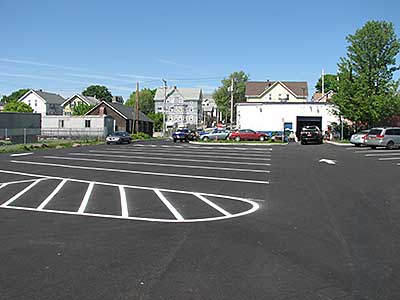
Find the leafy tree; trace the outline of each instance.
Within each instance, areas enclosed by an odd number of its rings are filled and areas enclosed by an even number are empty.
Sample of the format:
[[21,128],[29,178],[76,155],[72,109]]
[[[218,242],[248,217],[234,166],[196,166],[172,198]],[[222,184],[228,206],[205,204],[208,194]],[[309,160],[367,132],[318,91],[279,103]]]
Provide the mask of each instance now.
[[95,97],[100,100],[103,101],[111,102],[112,100],[112,95],[110,91],[109,91],[107,87],[99,85],[92,85],[88,87],[81,93],[85,96],[88,96]]
[[[139,103],[140,111],[141,111],[146,114],[153,113],[154,113],[154,99],[156,91],[156,89],[150,89],[144,88],[146,89],[142,89],[139,93]],[[125,105],[130,106],[134,108],[136,107],[136,91],[134,91],[126,102]]]
[[8,103],[13,102],[17,102],[21,97],[27,93],[30,89],[20,89],[16,91],[15,91],[8,96],[4,96],[2,97],[1,102]]
[[148,117],[152,119],[154,122],[154,131],[162,131],[163,119],[163,114],[161,113],[148,113]]
[[72,114],[76,116],[80,116],[85,115],[88,111],[94,107],[94,105],[89,105],[85,103],[82,102],[75,105],[72,110]]
[[222,86],[217,89],[213,94],[214,99],[216,102],[218,109],[226,116],[230,116],[230,109],[231,105],[230,102],[231,100],[230,89],[232,77],[234,82],[234,92],[233,90],[234,98],[234,104],[236,103],[245,101],[245,89],[246,83],[249,79],[249,75],[242,71],[234,72],[234,73],[230,74],[228,78],[224,78],[221,82]]
[[369,21],[353,35],[349,35],[346,39],[349,43],[347,50],[347,56],[341,59],[339,65],[339,82],[338,91],[333,97],[333,101],[337,106],[342,116],[357,123],[363,123],[372,126],[376,123],[386,118],[400,113],[400,98],[397,93],[398,87],[398,82],[393,81],[393,73],[400,69],[396,65],[396,56],[399,52],[400,48],[400,42],[395,33],[392,23],[383,21]]
[[[335,92],[337,92],[338,83],[337,79],[337,75],[331,74],[325,74],[324,77],[324,91],[325,93],[331,90]],[[322,93],[322,76],[321,76],[315,86],[316,91],[320,93]]]
[[27,104],[23,102],[11,101],[13,102],[8,102],[5,106],[3,111],[6,112],[33,112],[33,109]]

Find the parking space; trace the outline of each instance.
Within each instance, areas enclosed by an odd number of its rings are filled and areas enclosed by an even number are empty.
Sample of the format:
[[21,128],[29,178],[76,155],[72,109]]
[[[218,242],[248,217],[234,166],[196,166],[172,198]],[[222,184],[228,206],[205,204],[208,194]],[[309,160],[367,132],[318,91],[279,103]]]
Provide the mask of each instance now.
[[348,147],[347,150],[351,150],[352,152],[358,156],[375,160],[380,162],[393,164],[395,166],[400,166],[400,149],[390,150],[383,148],[379,149],[372,149],[365,147]]
[[272,147],[221,147],[215,148],[190,145],[147,144],[135,144],[126,146],[109,146],[65,151],[62,155],[56,151],[18,157],[12,156],[1,165],[5,167],[0,169],[0,197],[3,201],[1,208],[37,211],[52,213],[134,220],[165,222],[193,222],[214,221],[238,217],[253,213],[260,208],[260,199],[270,183],[269,179],[272,154]]

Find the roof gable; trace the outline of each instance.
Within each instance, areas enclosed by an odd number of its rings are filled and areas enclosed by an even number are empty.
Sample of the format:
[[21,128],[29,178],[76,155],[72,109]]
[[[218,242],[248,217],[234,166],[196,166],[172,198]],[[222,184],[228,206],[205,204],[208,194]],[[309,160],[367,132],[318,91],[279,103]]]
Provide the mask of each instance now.
[[[93,111],[99,107],[99,106],[104,105],[111,109],[121,116],[123,118],[127,120],[136,120],[136,112],[132,107],[124,105],[124,104],[113,102],[112,102],[103,101],[99,103],[86,113],[86,115],[88,115]],[[142,121],[149,122],[153,123],[153,120],[152,120],[142,112],[140,110],[139,113],[139,120]]]
[[74,98],[78,98],[82,101],[86,103],[88,105],[95,105],[99,103],[101,101],[93,97],[85,96],[77,93],[70,97],[61,104],[63,106],[64,106],[69,102],[73,101]]
[[[186,88],[168,87],[167,90],[166,95],[167,93],[167,98],[174,94],[175,92],[177,93],[185,99],[188,100],[197,100],[201,99],[202,95],[202,90],[199,88]],[[158,88],[155,95],[154,100],[157,101],[164,100],[165,94],[165,88]]]
[[277,83],[279,83],[283,86],[289,91],[296,97],[302,97],[306,98],[308,95],[308,87],[307,82],[303,81],[304,82],[281,81],[274,81],[258,82],[254,82],[250,81],[246,83],[246,89],[245,96],[248,97],[252,96],[256,97],[260,97],[265,94],[266,90],[270,90],[271,87],[276,86]]

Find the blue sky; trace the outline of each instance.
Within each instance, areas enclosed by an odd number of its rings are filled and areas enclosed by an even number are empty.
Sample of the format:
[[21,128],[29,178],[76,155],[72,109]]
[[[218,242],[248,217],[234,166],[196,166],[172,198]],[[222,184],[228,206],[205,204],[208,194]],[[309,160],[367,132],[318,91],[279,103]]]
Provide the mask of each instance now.
[[189,0],[152,1],[48,0],[0,0],[0,95],[23,87],[40,88],[67,96],[81,91],[90,84],[103,84],[109,87],[113,94],[127,97],[134,88],[136,81],[140,81],[142,87],[159,87],[162,83],[160,78],[167,78],[170,85],[186,87],[202,87],[207,93],[216,88],[223,77],[234,71],[243,70],[250,75],[251,80],[304,80],[308,82],[310,94],[314,91],[314,85],[324,67],[326,73],[334,73],[340,57],[346,54],[346,35],[353,33],[368,20],[385,20],[393,22],[398,36],[400,36],[400,0],[367,1],[350,0],[322,1],[280,1],[252,0],[242,1],[210,0],[195,1]]

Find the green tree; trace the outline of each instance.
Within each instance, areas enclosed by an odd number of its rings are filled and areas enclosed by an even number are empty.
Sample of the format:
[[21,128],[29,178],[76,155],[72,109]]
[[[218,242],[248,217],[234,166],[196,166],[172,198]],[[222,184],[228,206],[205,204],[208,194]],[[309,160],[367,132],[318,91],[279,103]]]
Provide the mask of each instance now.
[[[142,89],[139,93],[139,110],[146,114],[153,113],[154,113],[154,99],[156,91],[156,89],[150,89],[144,88],[146,89]],[[126,102],[125,105],[130,106],[134,108],[136,107],[136,91],[134,91]]]
[[92,85],[88,87],[81,93],[85,96],[88,96],[95,97],[100,100],[103,101],[111,102],[112,100],[112,95],[110,91],[109,91],[107,87],[99,85]]
[[386,118],[400,113],[400,98],[397,93],[398,87],[398,82],[393,81],[393,73],[400,69],[396,65],[396,56],[399,52],[400,48],[400,42],[395,33],[392,23],[383,21],[369,21],[353,35],[349,35],[346,39],[350,45],[347,48],[347,56],[341,59],[339,65],[339,80],[338,91],[333,97],[333,101],[337,106],[341,115],[346,118],[357,123],[363,123],[373,126],[378,122]]
[[8,96],[3,96],[1,100],[1,102],[7,103],[12,102],[17,102],[21,97],[27,93],[30,89],[20,89],[16,91],[15,91]]
[[[325,74],[324,77],[324,91],[325,93],[331,90],[335,92],[337,92],[338,83],[337,79],[337,75],[331,74]],[[322,76],[321,76],[315,86],[316,91],[320,93],[322,93]]]
[[33,109],[27,104],[23,102],[20,102],[14,101],[6,104],[3,111],[6,112],[33,112]]
[[154,121],[154,131],[158,131],[158,132],[162,131],[163,119],[163,114],[161,113],[149,113],[148,116],[150,118]]
[[80,116],[85,115],[88,111],[94,107],[94,105],[89,105],[85,103],[81,102],[83,103],[79,103],[73,107],[72,112],[73,115],[76,116]]
[[230,102],[231,100],[230,89],[232,77],[234,82],[234,92],[233,90],[234,98],[234,104],[245,101],[245,93],[246,83],[249,79],[249,75],[242,71],[234,72],[234,73],[230,74],[228,78],[224,78],[221,82],[222,86],[215,90],[213,94],[214,100],[215,100],[219,110],[226,116],[230,116],[230,110],[231,105]]

